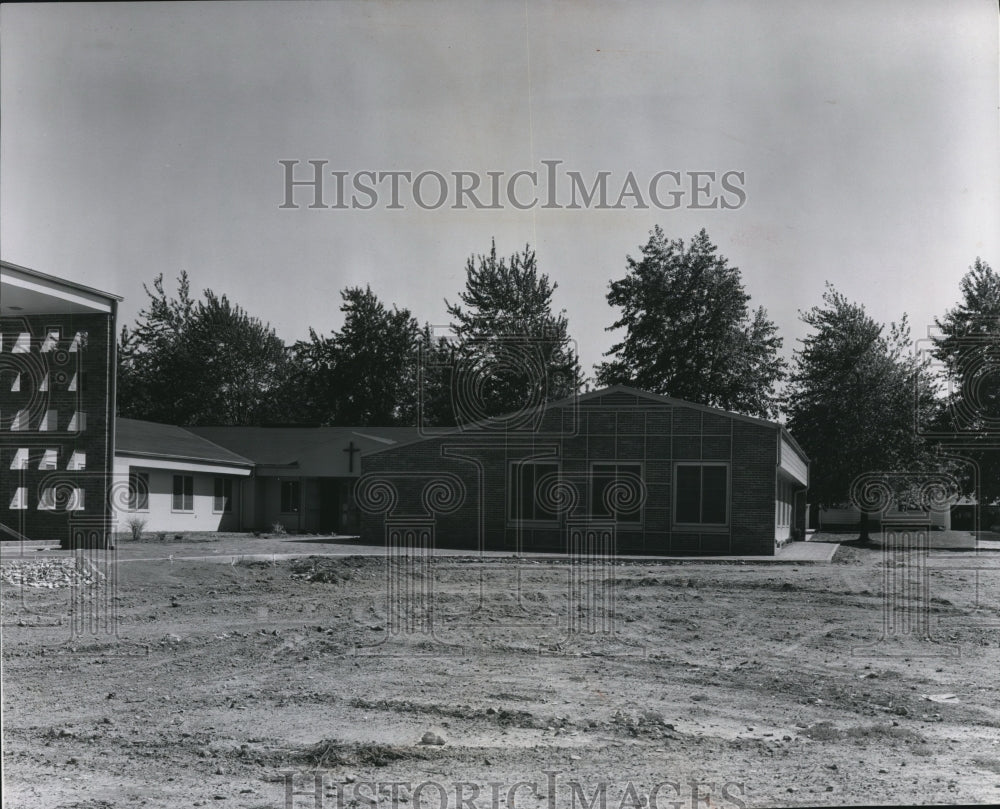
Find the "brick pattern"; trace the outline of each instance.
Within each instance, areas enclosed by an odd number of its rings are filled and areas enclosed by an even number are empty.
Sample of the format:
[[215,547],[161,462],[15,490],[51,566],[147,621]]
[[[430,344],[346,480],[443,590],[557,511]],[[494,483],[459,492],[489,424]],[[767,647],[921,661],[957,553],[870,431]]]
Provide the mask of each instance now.
[[[589,478],[593,462],[640,463],[646,494],[640,523],[621,523],[617,528],[618,552],[638,554],[774,554],[775,542],[776,465],[779,428],[688,407],[659,404],[618,392],[581,402],[573,417],[562,420],[575,428],[564,435],[473,434],[441,436],[367,455],[362,460],[362,474],[385,479],[396,495],[391,509],[362,514],[361,533],[365,541],[384,542],[386,519],[435,520],[435,539],[439,546],[518,551],[566,551],[567,540],[566,520],[587,519],[591,502]],[[676,460],[726,462],[730,470],[730,523],[724,530],[676,531],[672,522],[673,474]],[[575,505],[564,512],[557,523],[513,523],[509,517],[509,469],[512,462],[530,458],[558,460],[561,478],[575,495]],[[444,488],[460,489],[461,502],[439,510],[427,495],[427,486],[438,476]]]
[[[44,315],[0,318],[0,522],[30,539],[55,540],[69,544],[74,525],[82,529],[86,544],[106,544],[109,535],[110,517],[108,490],[112,459],[113,403],[109,402],[113,388],[114,326],[111,315],[91,314],[83,315]],[[38,509],[41,491],[54,485],[66,492],[75,488],[83,489],[84,508],[80,511]],[[11,469],[12,462],[20,449],[28,450],[27,469]],[[55,469],[38,469],[46,450],[55,450]],[[27,491],[26,509],[10,508],[19,489]],[[75,452],[85,456],[85,470],[67,468]],[[70,350],[78,332],[87,335],[77,351]],[[24,334],[30,335],[25,346]],[[40,430],[43,421],[48,429]]]

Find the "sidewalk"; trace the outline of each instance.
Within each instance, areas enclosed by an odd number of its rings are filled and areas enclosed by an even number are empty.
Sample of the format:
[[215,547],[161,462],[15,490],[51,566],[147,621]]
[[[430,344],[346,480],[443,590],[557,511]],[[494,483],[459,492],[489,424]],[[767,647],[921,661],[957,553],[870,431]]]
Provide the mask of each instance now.
[[[204,561],[230,564],[247,561],[276,561],[307,556],[380,556],[386,553],[384,545],[365,545],[346,537],[283,537],[261,538],[225,538],[217,542],[120,542],[114,552],[118,562],[187,561]],[[620,555],[617,559],[622,562],[689,563],[800,564],[830,563],[839,546],[837,542],[789,542],[773,556],[727,555],[698,556]],[[70,554],[54,542],[0,542],[0,560],[57,557]],[[469,559],[515,559],[517,555],[509,551],[483,551],[440,548],[435,550],[435,556]],[[558,561],[566,559],[566,553],[523,553],[520,558],[541,561]]]

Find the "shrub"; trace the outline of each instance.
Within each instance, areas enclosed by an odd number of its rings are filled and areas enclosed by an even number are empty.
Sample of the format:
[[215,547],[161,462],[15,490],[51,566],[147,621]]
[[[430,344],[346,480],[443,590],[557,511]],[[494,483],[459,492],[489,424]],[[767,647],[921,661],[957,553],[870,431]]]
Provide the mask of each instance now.
[[287,532],[283,524],[279,522],[275,522],[271,528],[271,533],[279,536],[287,534]]
[[136,517],[132,517],[126,521],[126,526],[129,530],[133,541],[140,541],[144,529],[147,523],[146,520]]

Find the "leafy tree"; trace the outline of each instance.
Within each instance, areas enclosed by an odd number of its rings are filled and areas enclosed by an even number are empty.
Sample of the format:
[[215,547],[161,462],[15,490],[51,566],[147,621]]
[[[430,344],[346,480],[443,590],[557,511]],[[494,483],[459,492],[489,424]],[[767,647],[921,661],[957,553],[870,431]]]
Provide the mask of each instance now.
[[626,277],[611,282],[607,298],[609,305],[622,308],[621,316],[606,330],[625,329],[624,337],[604,355],[613,358],[596,366],[596,376],[600,385],[627,384],[656,393],[766,418],[776,416],[778,408],[775,386],[785,377],[785,361],[778,356],[782,341],[763,307],[751,313],[739,270],[721,256],[703,228],[686,248],[683,240],[668,240],[658,225],[652,232],[639,260],[628,257]]
[[[906,317],[884,329],[860,304],[852,303],[828,284],[820,305],[800,314],[801,320],[814,330],[796,351],[787,402],[788,426],[811,459],[810,496],[817,504],[827,506],[849,500],[852,482],[860,475],[885,473],[884,481],[892,486],[899,478],[888,473],[937,471],[943,463],[925,439],[917,420],[929,412],[936,395],[926,362],[914,354]],[[862,535],[867,537],[867,521],[863,516]],[[900,488],[895,494],[902,499],[907,493]]]
[[340,330],[327,337],[310,330],[310,340],[297,342],[294,348],[297,370],[296,381],[302,403],[297,415],[324,424],[349,425],[387,425],[411,422],[415,405],[414,376],[416,340],[420,329],[408,309],[387,308],[369,287],[349,287],[342,291],[344,322]]
[[249,425],[273,418],[280,408],[279,394],[289,372],[288,352],[271,327],[207,288],[202,301],[191,298],[188,274],[180,273],[177,297],[168,297],[164,290],[162,273],[153,282],[154,292],[143,286],[150,299],[147,309],[141,310],[133,328],[123,327],[119,343],[118,412],[124,416],[174,424],[197,425]]
[[408,424],[418,424],[424,427],[446,428],[456,426],[456,416],[452,401],[451,387],[456,361],[456,349],[454,341],[434,331],[429,323],[425,323],[418,337],[416,361],[412,367],[412,380],[408,383],[417,395],[407,403],[404,421]]
[[978,257],[960,283],[961,301],[935,322],[939,332],[934,341],[934,354],[941,364],[950,390],[939,413],[935,433],[965,446],[960,452],[977,463],[980,469],[978,487],[972,479],[965,481],[967,489],[983,504],[994,504],[1000,501],[1000,444],[998,430],[1000,423],[1000,275]]
[[[486,418],[517,412],[536,403],[563,398],[577,392],[581,382],[579,361],[568,333],[568,321],[564,310],[553,313],[552,296],[558,285],[538,270],[535,253],[529,246],[507,258],[498,256],[494,240],[489,254],[470,257],[466,263],[466,284],[456,303],[445,301],[454,333],[452,376],[450,384],[438,386],[442,395],[448,390],[459,411],[451,417],[460,420],[477,417]],[[438,402],[439,415],[447,412],[447,407]],[[445,350],[439,342],[434,350]]]

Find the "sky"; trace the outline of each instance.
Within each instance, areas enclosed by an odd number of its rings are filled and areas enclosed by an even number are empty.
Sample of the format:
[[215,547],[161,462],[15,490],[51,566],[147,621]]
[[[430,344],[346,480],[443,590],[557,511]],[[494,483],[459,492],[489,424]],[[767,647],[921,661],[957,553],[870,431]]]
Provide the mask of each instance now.
[[[959,298],[959,281],[977,256],[1000,267],[1000,151],[997,8],[994,0],[789,2],[320,2],[3,4],[0,8],[0,258],[124,296],[119,322],[131,323],[146,300],[142,287],[160,273],[170,282],[186,269],[196,290],[212,288],[271,324],[286,342],[340,327],[340,289],[360,284],[436,326],[448,323],[444,304],[462,290],[466,258],[495,244],[506,255],[529,243],[552,281],[587,371],[614,342],[606,328],[617,316],[605,299],[609,280],[621,277],[655,225],[686,241],[704,227],[722,255],[740,269],[753,306],[763,305],[778,325],[787,355],[806,332],[797,312],[817,304],[828,281],[884,322],[908,313],[917,338]],[[438,208],[434,174],[421,183],[424,206],[404,192],[393,209],[385,183],[377,185],[378,204],[352,209],[351,184],[364,171],[441,174],[449,199]],[[646,205],[567,207],[572,171],[589,185],[605,171],[612,205],[630,172]],[[456,172],[503,175],[496,207],[455,209]],[[323,203],[335,202],[334,172],[347,172],[347,208],[311,207],[313,188],[296,186],[288,208],[284,159],[299,180],[313,176],[309,160],[323,161]],[[544,208],[546,184],[534,206],[529,178],[521,176],[508,196],[506,182],[518,171],[546,171],[543,160],[557,161],[558,207]],[[661,200],[672,187],[686,189],[672,210],[652,205],[648,184],[659,174]],[[689,187],[693,172],[715,172],[701,196]],[[727,172],[742,193],[719,196],[721,176]],[[695,208],[714,198],[732,207]]]

